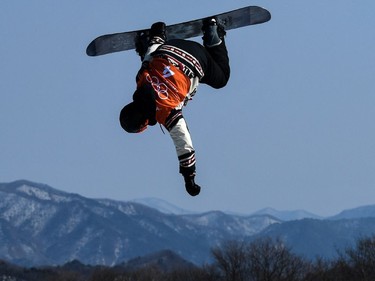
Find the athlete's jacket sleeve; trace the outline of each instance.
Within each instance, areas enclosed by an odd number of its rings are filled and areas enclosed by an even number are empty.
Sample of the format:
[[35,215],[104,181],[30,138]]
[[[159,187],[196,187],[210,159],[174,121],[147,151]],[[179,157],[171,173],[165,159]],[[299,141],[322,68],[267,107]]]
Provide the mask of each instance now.
[[184,118],[183,117],[181,109],[179,110],[173,110],[167,119],[165,126],[169,132],[172,139],[174,143],[179,161],[180,173],[187,176],[195,173],[195,166],[196,162],[195,155],[195,151],[192,142],[190,133],[188,127]]

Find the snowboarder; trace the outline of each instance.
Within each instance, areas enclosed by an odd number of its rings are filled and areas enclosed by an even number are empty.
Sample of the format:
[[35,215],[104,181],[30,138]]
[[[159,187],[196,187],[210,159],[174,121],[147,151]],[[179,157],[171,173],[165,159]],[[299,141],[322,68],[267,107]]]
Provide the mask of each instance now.
[[166,27],[164,22],[154,23],[151,27],[149,36],[142,34],[136,38],[136,50],[142,61],[142,65],[136,77],[137,87],[133,95],[133,102],[125,106],[120,113],[120,122],[123,129],[130,133],[138,133],[144,131],[148,125],[152,126],[158,123],[164,126],[169,133],[174,143],[179,161],[179,171],[184,178],[186,191],[193,197],[200,193],[200,186],[195,183],[196,167],[195,152],[187,125],[182,114],[182,109],[193,96],[199,83],[203,83],[217,89],[225,86],[229,79],[230,73],[229,60],[224,38],[226,33],[223,25],[214,18],[205,19],[202,26],[203,36],[203,45],[193,41],[177,39],[167,41]]

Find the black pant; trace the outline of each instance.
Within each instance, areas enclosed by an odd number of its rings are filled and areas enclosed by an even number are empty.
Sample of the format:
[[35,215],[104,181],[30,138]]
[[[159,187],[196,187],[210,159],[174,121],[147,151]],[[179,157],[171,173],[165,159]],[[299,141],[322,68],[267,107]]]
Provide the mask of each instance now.
[[230,70],[228,53],[226,47],[224,40],[220,45],[209,48],[206,48],[200,44],[196,42],[187,40],[178,39],[175,39],[165,42],[166,45],[174,46],[183,50],[187,52],[196,58],[200,63],[203,69],[204,74],[200,82],[208,85],[214,88],[220,88],[224,87],[227,83],[229,79],[230,75]]

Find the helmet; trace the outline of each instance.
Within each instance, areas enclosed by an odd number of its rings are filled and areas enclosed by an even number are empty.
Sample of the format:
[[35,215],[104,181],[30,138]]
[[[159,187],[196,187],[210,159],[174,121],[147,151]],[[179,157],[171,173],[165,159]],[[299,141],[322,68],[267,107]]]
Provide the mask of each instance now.
[[120,115],[120,122],[121,126],[126,132],[131,133],[138,133],[142,132],[146,129],[148,124],[148,120],[146,117],[138,107],[136,103],[135,102],[131,102],[122,109]]
[[156,111],[155,94],[152,86],[148,84],[144,84],[137,88],[133,96],[134,101],[125,106],[122,110],[120,114],[120,124],[124,130],[130,133],[139,133],[145,130],[149,124],[152,126],[156,124],[156,118],[155,120]]

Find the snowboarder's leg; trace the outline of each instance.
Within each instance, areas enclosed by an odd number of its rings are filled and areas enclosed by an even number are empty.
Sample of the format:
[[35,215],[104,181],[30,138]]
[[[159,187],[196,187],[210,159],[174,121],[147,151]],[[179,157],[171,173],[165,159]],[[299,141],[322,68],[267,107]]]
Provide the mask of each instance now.
[[224,87],[227,83],[229,79],[230,75],[230,71],[229,60],[227,51],[224,40],[220,45],[209,48],[206,48],[208,54],[207,59],[207,64],[204,77],[201,79],[201,83],[207,84],[215,88],[220,88]]
[[215,88],[219,88],[224,87],[227,83],[229,79],[230,75],[230,70],[228,53],[226,47],[224,37],[226,33],[224,29],[224,26],[217,22],[215,18],[205,20],[203,25],[202,30],[204,34],[203,38],[203,43],[206,49],[210,56],[207,57],[207,65],[205,75],[201,81],[203,83],[205,83]]
[[[230,74],[229,60],[227,51],[226,46],[224,40],[218,45],[210,48],[205,47],[198,43],[194,41],[185,40],[181,39],[172,39],[174,40],[167,41],[165,45],[173,46],[183,50],[190,54],[198,60],[203,70],[204,75],[200,82],[207,84],[215,88],[220,88],[225,86],[228,81]],[[159,49],[153,54],[164,53],[163,49]],[[197,73],[200,71],[194,71]]]

